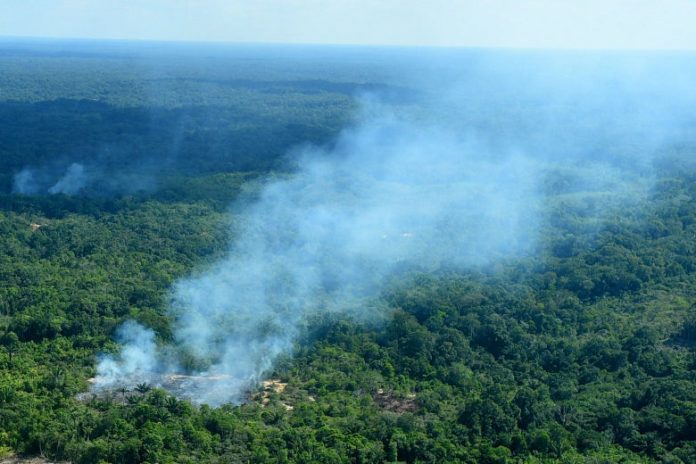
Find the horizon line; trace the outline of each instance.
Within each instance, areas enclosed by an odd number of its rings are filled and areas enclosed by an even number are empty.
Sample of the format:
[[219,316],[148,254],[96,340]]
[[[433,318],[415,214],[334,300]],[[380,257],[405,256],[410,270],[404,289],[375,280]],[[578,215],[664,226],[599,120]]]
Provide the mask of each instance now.
[[696,48],[650,48],[628,47],[555,47],[551,46],[535,47],[510,45],[458,44],[445,45],[437,44],[411,44],[377,43],[320,42],[291,42],[269,41],[237,41],[194,39],[138,38],[46,36],[24,35],[0,35],[0,42],[12,40],[20,41],[85,42],[102,42],[148,44],[179,45],[187,45],[252,46],[291,46],[373,48],[457,50],[525,51],[590,52],[676,53],[696,53]]

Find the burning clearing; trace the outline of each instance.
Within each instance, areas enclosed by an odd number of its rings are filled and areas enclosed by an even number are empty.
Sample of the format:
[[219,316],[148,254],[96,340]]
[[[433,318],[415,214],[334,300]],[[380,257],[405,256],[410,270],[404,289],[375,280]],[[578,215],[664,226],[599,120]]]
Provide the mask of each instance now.
[[378,389],[373,396],[374,401],[380,408],[400,414],[408,412],[414,412],[417,408],[416,395],[412,393],[404,396],[397,395],[393,392],[386,392],[382,389]]

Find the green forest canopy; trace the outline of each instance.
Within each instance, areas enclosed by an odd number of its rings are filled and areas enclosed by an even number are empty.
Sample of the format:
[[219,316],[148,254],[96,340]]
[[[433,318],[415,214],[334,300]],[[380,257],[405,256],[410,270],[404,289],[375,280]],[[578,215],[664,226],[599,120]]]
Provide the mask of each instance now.
[[[240,405],[195,407],[147,384],[95,397],[85,396],[98,354],[115,351],[114,330],[130,317],[155,330],[161,341],[171,338],[171,323],[165,309],[170,284],[227,251],[230,226],[238,219],[227,205],[242,194],[254,196],[259,178],[284,174],[292,165],[284,155],[298,142],[328,143],[355,114],[355,94],[364,90],[405,92],[373,55],[326,59],[327,51],[270,50],[265,61],[246,48],[202,57],[195,52],[164,50],[155,66],[146,66],[142,55],[116,42],[106,54],[82,45],[0,43],[0,188],[0,455],[40,455],[78,463],[197,462],[410,462],[673,462],[696,463],[696,170],[690,162],[696,153],[688,147],[662,153],[653,168],[657,179],[648,194],[599,216],[596,194],[563,191],[563,177],[548,179],[545,226],[535,255],[469,270],[443,269],[435,274],[407,273],[396,277],[380,298],[391,314],[382,325],[328,316],[312,320],[294,352],[268,373],[269,381]],[[26,165],[47,166],[68,159],[89,162],[92,156],[111,170],[152,172],[154,187],[135,192],[88,190],[80,195],[18,195],[11,193],[13,176]],[[146,170],[160,155],[167,160],[162,170]]]

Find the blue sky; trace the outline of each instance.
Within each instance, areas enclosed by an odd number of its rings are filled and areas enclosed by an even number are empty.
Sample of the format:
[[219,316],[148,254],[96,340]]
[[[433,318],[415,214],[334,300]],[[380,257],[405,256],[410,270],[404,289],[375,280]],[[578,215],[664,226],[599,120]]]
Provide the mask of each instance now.
[[60,37],[251,42],[361,44],[546,48],[696,49],[696,0],[211,0],[0,0],[0,36]]

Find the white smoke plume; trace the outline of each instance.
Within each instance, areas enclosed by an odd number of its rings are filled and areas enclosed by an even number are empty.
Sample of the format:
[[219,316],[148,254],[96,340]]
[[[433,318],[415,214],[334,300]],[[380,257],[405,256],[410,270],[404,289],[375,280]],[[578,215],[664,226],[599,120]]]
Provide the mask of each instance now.
[[68,164],[64,162],[52,162],[39,167],[25,167],[15,174],[13,180],[12,193],[29,196],[40,195],[56,195],[61,194],[70,196],[85,195],[89,196],[102,195],[129,194],[154,190],[156,184],[155,176],[150,173],[155,170],[153,166],[142,163],[132,166],[132,172],[116,172],[100,161],[98,156],[89,162],[72,162]]
[[36,173],[34,169],[26,167],[14,175],[12,192],[15,193],[25,195],[34,195],[40,192],[40,188],[36,179]]
[[[155,334],[150,330],[145,328],[133,321],[127,321],[117,330],[117,338],[124,346],[117,361],[107,357],[101,360],[99,365],[100,381],[109,384],[120,382],[127,383],[146,381],[148,377],[156,368],[156,354]],[[124,372],[128,377],[124,378]]]
[[[389,115],[370,119],[343,134],[332,149],[313,148],[304,150],[299,171],[289,178],[268,183],[256,201],[239,209],[242,223],[235,232],[236,239],[227,258],[208,271],[177,283],[173,292],[172,313],[176,319],[176,345],[205,366],[205,375],[225,376],[227,380],[195,388],[195,400],[214,404],[241,399],[245,388],[260,377],[280,354],[289,350],[307,316],[320,311],[342,311],[368,318],[372,315],[361,313],[355,298],[376,296],[385,278],[398,267],[432,268],[446,264],[485,263],[498,256],[513,256],[532,247],[536,225],[535,182],[535,164],[516,151],[493,154],[475,138],[426,127],[419,127]],[[128,361],[136,351],[139,359],[151,355],[150,365],[160,372],[170,368],[175,361],[159,357],[149,344],[138,338],[128,343],[118,359],[105,358],[98,367],[97,388],[131,377],[142,365]]]
[[67,169],[65,173],[53,186],[48,189],[48,194],[58,194],[60,193],[68,195],[74,195],[80,192],[87,185],[88,179],[87,175],[85,172],[85,167],[79,163],[72,163]]
[[[544,80],[535,75],[527,80],[514,69],[497,70],[496,65],[454,96],[438,92],[439,98],[412,112],[399,110],[398,116],[378,105],[367,104],[362,117],[331,146],[301,149],[297,170],[292,176],[268,181],[255,201],[237,204],[234,212],[238,221],[227,257],[204,271],[179,281],[172,290],[171,315],[174,321],[174,345],[153,350],[150,337],[136,337],[126,342],[121,354],[101,360],[94,388],[113,388],[134,377],[169,388],[163,373],[196,373],[180,388],[170,390],[194,401],[213,404],[242,401],[246,389],[263,375],[281,354],[289,352],[309,315],[331,311],[362,318],[379,317],[367,302],[377,296],[393,272],[408,269],[426,270],[483,265],[533,252],[542,222],[541,207],[549,172],[562,172],[565,191],[632,192],[637,185],[643,193],[650,180],[651,159],[661,146],[673,145],[690,114],[683,101],[695,101],[694,93],[681,86],[658,86],[654,77],[642,82],[639,74],[619,73],[602,86],[594,73],[573,76],[578,89],[559,78]],[[548,98],[549,88],[558,95]],[[147,362],[132,363],[133,357]]]
[[14,175],[12,192],[17,194],[26,195],[56,194],[75,195],[83,191],[89,184],[93,173],[90,173],[83,164],[75,162],[69,165],[65,168],[60,169],[53,165],[49,165],[39,168],[25,167]]

